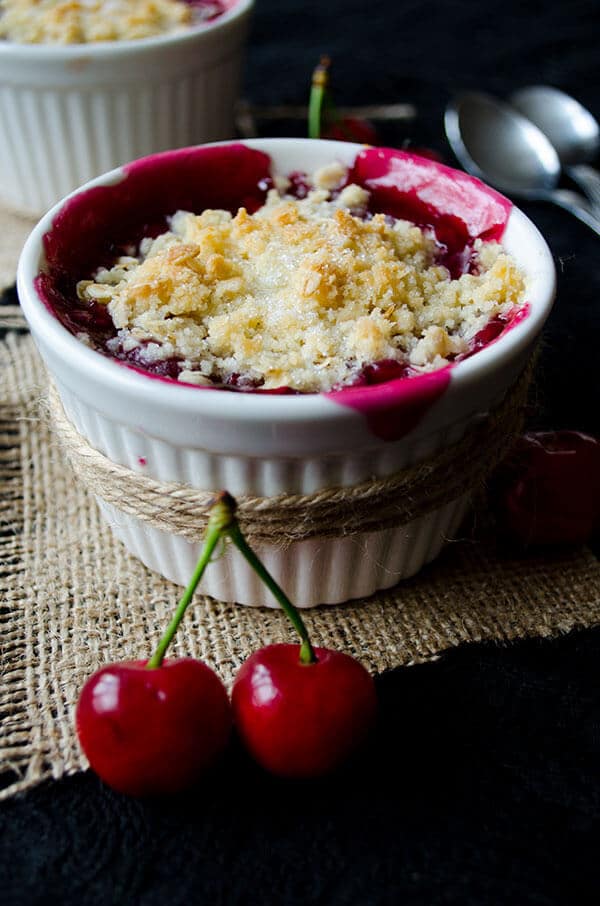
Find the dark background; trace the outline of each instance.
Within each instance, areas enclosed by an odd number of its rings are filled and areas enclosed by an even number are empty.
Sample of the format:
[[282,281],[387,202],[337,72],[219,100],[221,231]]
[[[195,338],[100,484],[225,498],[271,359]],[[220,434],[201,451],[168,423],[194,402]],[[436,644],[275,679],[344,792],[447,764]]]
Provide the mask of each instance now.
[[[433,664],[394,671],[380,678],[381,724],[368,749],[335,778],[307,784],[284,783],[261,774],[235,746],[219,770],[197,791],[165,803],[133,802],[110,792],[89,774],[49,783],[5,804],[0,812],[0,901],[4,904],[296,904],[474,904],[561,904],[577,906],[600,903],[600,630],[584,630],[554,641],[531,641],[509,645],[477,645],[454,650]],[[417,120],[384,128],[387,143],[429,145],[453,162],[443,137],[442,118],[445,102],[459,90],[478,88],[503,96],[525,84],[546,82],[574,94],[600,117],[598,65],[600,5],[595,1],[539,3],[393,2],[258,0],[247,60],[245,95],[253,104],[305,103],[312,68],[324,51],[333,58],[335,98],[342,105],[406,101],[417,105]],[[530,426],[577,428],[599,433],[597,358],[600,342],[600,239],[566,213],[538,203],[522,206],[544,233],[556,258],[559,281],[558,300],[546,332]],[[301,123],[269,129],[303,134]]]

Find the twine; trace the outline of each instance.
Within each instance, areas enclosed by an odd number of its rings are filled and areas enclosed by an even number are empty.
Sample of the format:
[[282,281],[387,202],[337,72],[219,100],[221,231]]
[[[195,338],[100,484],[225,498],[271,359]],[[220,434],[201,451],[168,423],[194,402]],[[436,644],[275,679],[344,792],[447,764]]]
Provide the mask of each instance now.
[[[255,541],[283,544],[309,539],[344,536],[402,526],[476,488],[506,455],[520,429],[533,367],[532,361],[509,390],[501,404],[481,423],[467,432],[464,438],[423,462],[384,478],[374,478],[352,486],[327,488],[310,494],[282,494],[269,497],[243,495],[237,496],[239,521],[245,533]],[[91,492],[119,510],[161,530],[195,540],[202,538],[207,520],[207,510],[218,489],[208,491],[175,482],[162,482],[113,462],[90,445],[67,418],[55,388],[50,385],[48,402],[53,427],[77,476]]]

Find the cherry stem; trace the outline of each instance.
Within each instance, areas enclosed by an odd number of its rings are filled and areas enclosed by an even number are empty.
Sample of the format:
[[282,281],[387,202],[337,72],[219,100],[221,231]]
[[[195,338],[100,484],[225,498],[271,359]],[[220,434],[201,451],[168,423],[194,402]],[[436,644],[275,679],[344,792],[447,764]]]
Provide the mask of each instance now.
[[164,658],[166,651],[176,633],[180,623],[217,545],[226,533],[230,525],[235,519],[235,501],[231,507],[232,498],[225,491],[217,496],[210,509],[207,528],[201,553],[193,575],[180,600],[174,615],[167,629],[161,639],[152,657],[145,666],[149,669],[156,669],[160,667]]
[[313,71],[308,114],[308,132],[309,138],[318,139],[321,135],[323,110],[328,98],[329,69],[331,60],[326,56],[322,56],[318,65]]
[[262,562],[246,541],[236,519],[226,530],[226,533],[247,561],[274,596],[298,633],[302,641],[300,651],[300,663],[305,664],[316,663],[318,659],[312,646],[307,629],[298,609],[294,606],[267,570]]
[[316,663],[317,659],[304,622],[298,610],[287,597],[281,588],[266,569],[262,562],[246,541],[235,516],[236,502],[231,495],[223,491],[215,499],[211,506],[202,550],[193,575],[180,600],[174,615],[151,658],[146,665],[147,669],[156,669],[161,666],[166,652],[179,626],[216,547],[221,539],[229,537],[274,596],[296,629],[301,639],[300,662],[304,664]]

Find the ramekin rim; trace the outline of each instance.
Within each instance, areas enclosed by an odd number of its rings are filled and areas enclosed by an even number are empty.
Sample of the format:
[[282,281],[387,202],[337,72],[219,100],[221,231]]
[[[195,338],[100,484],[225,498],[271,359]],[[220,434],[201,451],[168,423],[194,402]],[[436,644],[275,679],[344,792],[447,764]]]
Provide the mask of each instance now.
[[[88,347],[69,331],[45,305],[38,295],[34,282],[39,272],[39,262],[43,251],[42,238],[66,200],[96,185],[105,185],[121,179],[125,168],[119,167],[88,182],[60,201],[43,216],[28,237],[20,257],[17,276],[17,287],[21,304],[34,333],[39,328],[71,362],[75,370],[81,369],[115,392],[125,391],[143,401],[168,406],[171,410],[210,414],[215,414],[227,408],[227,418],[243,421],[278,421],[291,422],[323,418],[347,417],[348,412],[344,406],[332,407],[326,392],[289,395],[232,392],[216,388],[197,388],[147,375]],[[537,297],[526,316],[500,337],[473,355],[452,365],[449,371],[452,386],[463,388],[496,370],[531,346],[539,334],[552,306],[556,285],[556,274],[553,259],[544,238],[533,222],[516,206],[512,205],[506,228],[508,233],[512,221],[527,230],[543,257],[543,276],[538,275]],[[240,143],[269,153],[269,148],[316,141],[303,138],[260,138],[239,141],[228,140],[195,147],[217,147]],[[319,139],[320,143],[347,150],[353,148],[358,152],[366,146]]]

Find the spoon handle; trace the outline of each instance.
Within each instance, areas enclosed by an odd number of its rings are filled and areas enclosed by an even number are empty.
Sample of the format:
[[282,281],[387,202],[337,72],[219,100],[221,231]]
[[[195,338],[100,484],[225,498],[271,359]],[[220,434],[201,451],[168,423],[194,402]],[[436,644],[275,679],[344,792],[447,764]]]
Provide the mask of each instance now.
[[588,226],[600,237],[600,217],[594,214],[591,207],[582,196],[568,190],[555,190],[550,192],[545,196],[547,200],[556,204],[568,211]]
[[600,216],[600,173],[589,165],[584,164],[569,166],[566,170],[568,176],[575,181],[586,194],[591,203],[592,211]]

